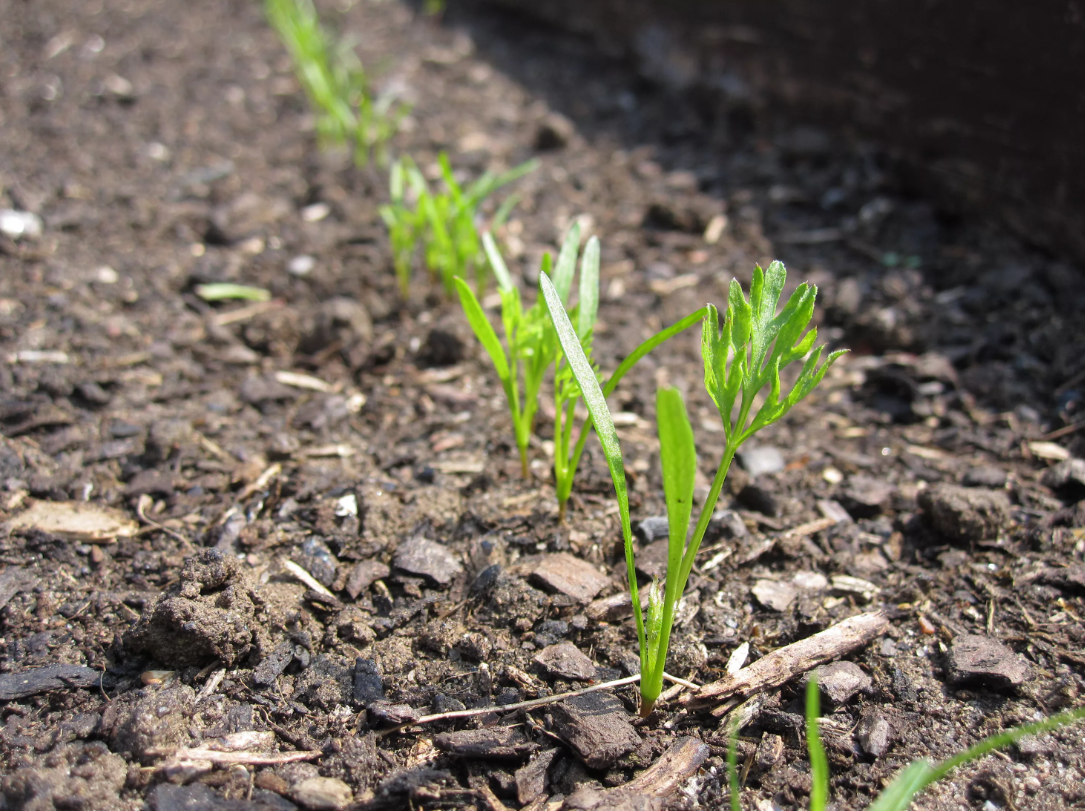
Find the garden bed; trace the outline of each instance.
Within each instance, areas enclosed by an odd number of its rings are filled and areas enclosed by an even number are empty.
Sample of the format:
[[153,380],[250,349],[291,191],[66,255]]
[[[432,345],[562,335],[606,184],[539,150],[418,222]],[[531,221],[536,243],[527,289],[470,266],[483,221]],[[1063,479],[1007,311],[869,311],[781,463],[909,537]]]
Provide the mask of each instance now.
[[[315,147],[312,120],[286,54],[254,2],[130,3],[1,3],[0,207],[40,216],[40,236],[0,236],[0,507],[6,527],[0,558],[2,792],[8,808],[178,808],[397,807],[559,808],[573,793],[621,786],[668,753],[667,769],[700,762],[693,778],[660,790],[675,807],[723,805],[726,725],[677,694],[636,727],[634,688],[588,694],[596,698],[386,731],[411,715],[520,702],[636,673],[636,632],[621,603],[626,571],[608,471],[592,438],[564,525],[557,520],[546,399],[524,480],[501,388],[456,303],[419,270],[409,301],[401,301],[378,205],[387,201],[387,173]],[[363,64],[414,107],[392,147],[429,172],[444,149],[465,180],[537,157],[542,166],[514,184],[521,200],[501,236],[507,258],[530,302],[543,251],[554,251],[574,218],[602,241],[602,297],[594,358],[608,371],[652,333],[750,281],[755,264],[784,260],[791,282],[816,282],[821,339],[849,350],[812,396],[764,433],[729,480],[680,612],[667,671],[701,685],[718,680],[744,642],[751,661],[861,613],[885,611],[888,627],[829,677],[844,685],[823,722],[837,808],[861,808],[911,759],[948,757],[990,733],[1079,705],[1085,670],[1085,521],[1081,392],[1085,379],[1081,271],[978,219],[942,216],[928,201],[905,196],[878,145],[848,146],[800,123],[752,136],[716,108],[653,86],[583,42],[494,12],[451,11],[440,21],[395,2],[364,2],[325,18],[355,38]],[[698,335],[691,329],[640,363],[611,399],[625,453],[635,525],[664,512],[653,408],[659,384],[685,391],[702,463],[701,499],[725,441],[703,383]],[[1071,726],[966,767],[920,800],[927,807],[1065,808],[1085,801],[1082,730]],[[747,807],[805,807],[810,786],[798,679],[762,693],[741,738]],[[225,280],[269,289],[270,302],[209,304],[194,293],[198,284]],[[265,757],[239,766],[207,751],[225,735]],[[644,575],[662,567],[649,522],[640,539]],[[299,581],[287,561],[313,575],[321,588]]]

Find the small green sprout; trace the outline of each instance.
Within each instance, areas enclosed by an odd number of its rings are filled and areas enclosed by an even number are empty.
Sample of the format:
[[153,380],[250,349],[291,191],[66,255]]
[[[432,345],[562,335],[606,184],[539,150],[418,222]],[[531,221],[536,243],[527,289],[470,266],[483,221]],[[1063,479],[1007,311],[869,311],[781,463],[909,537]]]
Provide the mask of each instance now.
[[[486,288],[486,265],[476,222],[480,205],[495,191],[534,170],[539,164],[533,159],[501,174],[487,172],[464,189],[456,179],[447,155],[442,152],[438,161],[445,192],[434,193],[416,164],[406,156],[392,165],[389,183],[390,203],[380,207],[380,214],[388,229],[393,251],[395,269],[402,296],[406,298],[409,292],[413,260],[417,245],[422,243],[426,267],[451,293],[455,276],[466,278],[473,274],[479,294]],[[518,199],[514,194],[506,199],[491,218],[489,228],[494,230],[504,223]]]
[[[556,364],[561,354],[550,315],[541,295],[527,312],[523,310],[520,294],[490,233],[481,238],[496,279],[501,299],[502,321],[508,352],[502,344],[469,286],[460,278],[454,279],[468,321],[489,355],[500,378],[511,410],[523,477],[528,475],[527,451],[538,407],[538,395],[548,370]],[[576,444],[572,443],[576,406],[581,396],[580,384],[567,363],[555,367],[554,384],[555,419],[554,430],[554,469],[560,521],[564,519],[575,476],[592,425],[591,416],[582,424]],[[580,261],[577,305],[573,310],[577,321],[576,336],[584,354],[590,358],[598,310],[600,249],[595,237],[587,241]],[[612,393],[625,374],[655,347],[699,321],[705,313],[704,308],[650,337],[635,349],[602,385],[606,395]],[[579,224],[574,223],[567,233],[553,269],[556,294],[563,303],[569,300],[573,286],[581,236]],[[544,258],[541,276],[547,276],[552,268],[548,254]]]
[[367,74],[347,40],[333,43],[322,27],[312,0],[265,0],[265,11],[269,21],[291,54],[297,75],[317,116],[317,132],[322,143],[336,146],[348,145],[354,150],[354,161],[359,167],[367,165],[372,153],[379,166],[387,163],[387,146],[410,108],[388,94],[374,98]]
[[[681,395],[674,389],[661,389],[657,395],[657,421],[669,533],[665,587],[655,583],[649,587],[647,605],[643,605],[638,591],[624,467],[617,435],[604,394],[552,282],[544,275],[540,281],[558,338],[594,423],[614,483],[622,529],[629,582],[641,656],[641,713],[649,716],[660,693],[672,626],[677,608],[735,453],[755,432],[783,417],[791,407],[813,390],[841,352],[832,352],[819,366],[824,346],[813,350],[817,329],[804,333],[813,315],[816,287],[800,284],[780,313],[776,313],[786,278],[784,266],[776,261],[765,271],[756,267],[748,303],[738,281],[732,280],[722,334],[716,307],[708,305],[702,333],[705,384],[724,422],[725,450],[688,544],[697,460],[692,431]],[[781,399],[781,369],[804,357],[804,365],[790,392]],[[769,390],[758,410],[751,415],[755,402],[766,386]]]
[[[867,808],[867,811],[907,811],[916,796],[931,784],[946,777],[959,767],[1028,736],[1045,733],[1085,718],[1085,707],[1079,707],[1031,724],[1015,727],[984,739],[968,749],[940,763],[933,765],[925,759],[919,759],[907,765]],[[812,786],[809,811],[826,811],[829,799],[829,769],[819,730],[820,696],[816,677],[811,677],[806,687],[806,724],[807,746],[811,764]],[[740,788],[737,773],[737,755],[738,719],[735,715],[729,725],[728,770],[731,806],[734,811],[740,808]]]
[[[475,294],[462,277],[456,276],[453,281],[469,324],[487,352],[501,381],[512,416],[515,442],[520,456],[522,476],[528,477],[528,461],[527,450],[534,427],[538,406],[538,397],[545,375],[558,358],[557,338],[540,297],[530,309],[524,310],[519,290],[515,285],[491,234],[486,232],[482,237],[485,251],[496,279],[501,300],[501,319],[506,345],[502,344]],[[575,223],[565,237],[556,266],[556,274],[567,296],[572,283],[580,241],[580,227]],[[550,254],[544,254],[542,264],[544,274],[551,269]],[[598,248],[590,242],[584,256],[598,256]],[[581,274],[594,272],[582,263]]]
[[194,290],[197,295],[206,301],[238,300],[261,301],[268,301],[272,297],[267,289],[233,283],[209,283],[197,285]]

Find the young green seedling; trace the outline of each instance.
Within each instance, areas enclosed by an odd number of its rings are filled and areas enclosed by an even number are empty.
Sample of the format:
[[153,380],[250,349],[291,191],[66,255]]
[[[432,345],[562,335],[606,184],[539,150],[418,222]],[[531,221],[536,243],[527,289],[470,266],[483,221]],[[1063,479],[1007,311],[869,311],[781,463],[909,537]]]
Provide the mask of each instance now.
[[[638,592],[624,469],[617,435],[602,391],[554,287],[546,277],[540,282],[561,346],[584,397],[610,469],[619,508],[631,594],[641,656],[641,712],[650,714],[660,693],[674,615],[734,456],[740,445],[760,429],[782,418],[792,406],[811,392],[841,352],[833,352],[819,365],[824,346],[811,351],[816,338],[816,327],[803,335],[812,317],[816,287],[802,283],[778,315],[777,308],[787,275],[782,264],[775,261],[765,272],[756,267],[748,303],[738,282],[733,279],[721,334],[717,309],[709,304],[703,324],[702,345],[706,387],[724,422],[725,450],[688,544],[696,460],[693,436],[682,398],[676,390],[663,389],[657,395],[657,418],[665,498],[668,510],[668,561],[665,585],[651,584],[646,607]],[[780,371],[793,361],[806,358],[792,390],[781,399]],[[761,406],[751,415],[758,394],[768,386],[769,390]]]
[[[510,274],[490,233],[484,233],[481,240],[497,281],[501,302],[501,320],[506,342],[503,346],[472,289],[460,276],[453,277],[453,281],[469,323],[490,357],[505,392],[513,422],[515,442],[520,456],[522,476],[528,477],[528,448],[538,408],[538,396],[545,375],[558,356],[557,339],[541,299],[525,312],[518,288],[513,283]],[[580,242],[580,227],[575,223],[565,237],[557,263],[557,276],[562,279],[566,295],[571,284]],[[542,261],[543,274],[551,270],[550,255],[545,254]]]
[[347,41],[333,43],[322,27],[312,0],[265,0],[265,10],[269,21],[291,54],[297,75],[315,113],[318,136],[324,144],[352,146],[357,166],[365,166],[373,153],[379,165],[385,165],[387,158],[387,144],[410,109],[387,94],[375,99],[367,75]]
[[[380,207],[380,213],[389,231],[401,293],[406,298],[409,292],[412,260],[418,244],[422,244],[426,268],[451,292],[454,276],[465,278],[474,273],[477,293],[482,294],[486,283],[486,266],[476,222],[480,206],[492,193],[536,168],[538,161],[528,161],[502,174],[486,173],[464,189],[455,178],[448,156],[441,152],[438,161],[445,190],[442,194],[433,192],[422,173],[410,158],[404,157],[393,165],[390,177],[390,204]],[[489,222],[491,231],[503,224],[518,199],[513,194],[499,207]]]
[[[1079,707],[1034,723],[1010,729],[984,739],[968,749],[934,766],[924,758],[914,761],[900,771],[894,779],[867,808],[866,811],[907,811],[915,797],[931,784],[946,777],[958,767],[1026,737],[1042,734],[1085,718],[1085,707]],[[809,811],[826,811],[829,799],[829,769],[819,729],[820,697],[817,679],[813,676],[807,684],[805,701],[806,707],[806,732],[808,753],[810,758],[812,783]],[[736,718],[729,723],[728,767],[731,807],[736,811],[740,808],[740,788],[737,776],[737,743],[738,723]]]
[[[473,293],[462,279],[457,278],[455,283],[470,324],[490,356],[506,394],[513,420],[515,437],[523,475],[527,476],[527,450],[538,406],[538,395],[546,373],[557,362],[560,352],[549,314],[541,297],[525,313],[517,289],[491,235],[487,233],[481,238],[497,281],[502,304],[502,321],[508,352],[502,345]],[[554,469],[560,519],[564,518],[574,479],[592,424],[590,416],[581,427],[577,442],[571,446],[576,405],[581,395],[579,384],[566,363],[555,368],[554,387],[555,409],[554,442]],[[599,242],[593,237],[586,245],[580,263],[578,304],[573,310],[577,320],[577,336],[585,355],[590,357],[593,332],[597,317],[599,296]],[[609,395],[631,368],[655,347],[699,321],[706,311],[702,309],[647,339],[626,358],[603,385],[604,394]],[[567,233],[554,268],[554,284],[562,301],[568,301],[573,286],[580,238],[579,225],[574,224]],[[548,255],[543,260],[542,274],[549,274],[551,267]]]

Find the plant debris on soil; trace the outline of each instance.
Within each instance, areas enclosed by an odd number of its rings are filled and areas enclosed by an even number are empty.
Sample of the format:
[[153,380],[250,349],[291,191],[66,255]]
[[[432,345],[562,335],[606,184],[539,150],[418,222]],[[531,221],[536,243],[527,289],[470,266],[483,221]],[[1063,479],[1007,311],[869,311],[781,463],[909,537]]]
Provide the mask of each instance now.
[[[758,123],[756,100],[670,92],[577,39],[493,10],[455,7],[439,20],[394,1],[321,7],[328,24],[349,35],[378,83],[414,106],[392,146],[431,174],[443,149],[465,181],[539,157],[542,166],[516,183],[521,201],[498,237],[530,301],[542,251],[553,250],[573,218],[602,240],[603,292],[594,353],[605,372],[658,328],[724,297],[732,276],[748,285],[754,264],[784,260],[791,280],[818,283],[821,337],[850,350],[815,393],[740,455],[679,609],[667,672],[700,685],[738,679],[733,670],[860,615],[878,616],[875,636],[823,658],[785,653],[772,660],[806,663],[722,704],[667,685],[657,712],[638,723],[631,686],[502,714],[500,707],[635,674],[638,664],[617,518],[603,456],[589,442],[566,524],[558,523],[545,426],[523,480],[501,390],[457,305],[418,269],[410,300],[401,302],[378,209],[388,191],[379,168],[355,169],[347,153],[320,153],[289,58],[253,1],[0,2],[0,734],[1,808],[54,809],[620,808],[719,807],[725,802],[726,713],[740,701],[745,808],[805,808],[811,781],[804,740],[802,671],[818,666],[835,807],[860,809],[912,758],[944,759],[991,733],[1078,705],[1085,682],[1085,342],[1080,326],[1085,296],[1080,269],[1030,248],[990,223],[942,213],[908,189],[878,145],[838,142],[797,122]],[[684,390],[703,455],[699,499],[725,441],[702,381],[697,334],[690,330],[641,362],[612,396],[628,471],[643,576],[660,574],[663,501],[652,405],[657,384]],[[1085,806],[1085,740],[1070,726],[969,765],[920,798],[921,807],[1053,809]],[[203,301],[196,286],[227,281],[270,290],[268,301]],[[494,712],[389,731],[426,715],[487,707]]]

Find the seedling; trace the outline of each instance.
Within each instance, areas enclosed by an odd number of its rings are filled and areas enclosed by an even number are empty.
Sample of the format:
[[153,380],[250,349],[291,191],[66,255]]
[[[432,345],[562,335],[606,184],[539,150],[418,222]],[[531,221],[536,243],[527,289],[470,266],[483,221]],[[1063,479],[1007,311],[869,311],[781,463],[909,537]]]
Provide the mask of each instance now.
[[[547,372],[561,356],[556,334],[542,297],[527,311],[523,310],[520,294],[491,235],[487,233],[482,236],[483,245],[498,283],[506,348],[502,344],[470,287],[460,277],[454,280],[468,320],[490,357],[501,380],[512,415],[515,439],[520,456],[522,475],[528,476],[527,451],[538,407],[538,395]],[[556,367],[554,381],[555,420],[554,431],[554,469],[560,520],[564,519],[575,476],[592,424],[590,415],[581,427],[577,442],[572,446],[576,405],[581,395],[580,385],[567,364]],[[584,356],[590,357],[599,299],[599,242],[594,237],[587,242],[580,263],[578,304],[573,310],[577,323],[575,335]],[[702,309],[654,335],[637,347],[602,385],[606,395],[612,393],[625,374],[642,358],[658,345],[699,321],[706,312]],[[567,234],[553,269],[556,294],[562,302],[568,301],[573,285],[580,239],[580,226],[575,222]],[[550,256],[545,255],[540,277],[547,277],[551,270]]]
[[[803,334],[812,318],[817,288],[806,283],[799,286],[780,313],[776,312],[787,275],[783,265],[775,261],[765,272],[756,267],[748,303],[738,281],[732,280],[722,334],[716,307],[708,305],[701,335],[706,386],[721,415],[727,444],[688,544],[697,458],[693,435],[680,392],[662,388],[657,395],[657,420],[665,497],[668,515],[668,560],[665,585],[650,584],[646,607],[638,592],[625,474],[618,437],[604,395],[553,283],[544,275],[539,282],[560,343],[593,420],[614,483],[624,542],[628,576],[641,656],[641,713],[649,716],[662,689],[663,673],[675,612],[737,448],[760,429],[776,421],[814,389],[841,352],[833,352],[819,365],[824,347],[813,349],[817,328]],[[781,370],[801,357],[806,359],[792,390],[781,399]],[[769,390],[758,410],[750,416],[759,394],[768,386]]]
[[291,54],[297,76],[317,116],[316,127],[322,144],[337,146],[347,145],[353,148],[355,165],[366,166],[372,153],[379,166],[387,164],[387,146],[410,108],[387,94],[375,98],[366,72],[347,41],[333,42],[322,27],[312,0],[265,0],[265,10],[270,23]]
[[[944,761],[933,765],[925,759],[918,759],[900,771],[894,779],[867,808],[867,811],[906,811],[916,796],[930,785],[950,775],[956,768],[1026,737],[1051,731],[1085,718],[1085,707],[1080,707],[1031,724],[1015,727],[984,739],[968,749]],[[811,678],[806,689],[806,715],[807,745],[811,766],[812,786],[809,811],[825,811],[829,798],[829,770],[819,730],[820,697],[816,678]],[[733,811],[740,810],[740,788],[737,770],[737,752],[738,723],[736,716],[730,725],[728,753],[728,772],[730,803]]]
[[[540,297],[530,309],[524,310],[519,290],[512,282],[511,276],[490,233],[482,235],[484,248],[496,279],[501,300],[501,320],[506,342],[503,346],[475,294],[463,278],[456,276],[453,281],[469,323],[491,359],[505,392],[513,423],[515,442],[520,456],[522,476],[528,477],[528,448],[538,408],[538,395],[545,375],[558,356],[557,338]],[[580,241],[580,225],[574,224],[567,233],[558,257],[555,274],[567,298],[572,283]],[[598,241],[590,241],[584,257],[595,256],[595,271],[582,262],[581,273],[597,276]],[[542,261],[543,274],[551,270],[551,255],[545,254]]]
[[[404,299],[409,295],[413,259],[418,243],[422,243],[426,268],[451,292],[455,275],[466,278],[473,274],[480,295],[486,286],[486,266],[477,225],[478,212],[482,202],[498,189],[534,170],[539,163],[533,159],[501,174],[486,173],[464,189],[456,180],[447,154],[442,152],[438,160],[445,192],[433,193],[422,173],[410,158],[404,157],[392,165],[389,184],[391,203],[380,208],[380,214],[388,229],[393,250],[396,275]],[[492,231],[503,224],[517,201],[516,196],[509,196],[491,218],[489,227]]]

